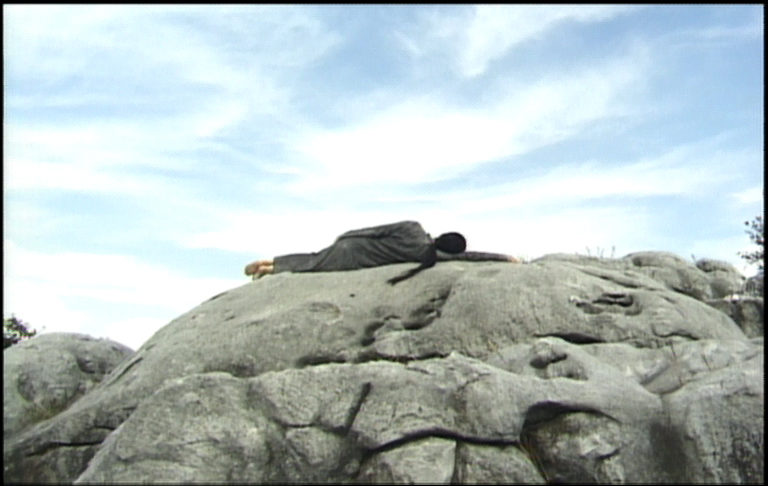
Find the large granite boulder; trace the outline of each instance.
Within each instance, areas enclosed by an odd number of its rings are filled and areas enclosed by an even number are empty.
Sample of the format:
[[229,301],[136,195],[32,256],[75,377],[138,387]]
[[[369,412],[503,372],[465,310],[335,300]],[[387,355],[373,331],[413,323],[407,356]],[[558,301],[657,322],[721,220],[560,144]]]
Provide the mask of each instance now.
[[718,260],[708,259],[701,259],[696,261],[696,267],[704,272],[708,279],[712,298],[723,298],[742,293],[747,281],[743,275],[730,263]]
[[89,391],[122,361],[134,353],[128,347],[107,339],[95,339],[87,335],[72,333],[46,333],[24,341],[3,350],[3,364],[4,438],[17,434],[34,423],[55,416]]
[[116,482],[409,482],[435,483],[542,482],[725,482],[756,483],[763,482],[763,339],[747,337],[731,317],[703,301],[714,297],[711,274],[667,253],[642,253],[615,260],[553,254],[528,264],[443,262],[393,287],[385,281],[413,265],[404,264],[347,272],[272,275],[217,295],[168,324],[89,392],[60,413],[4,440],[5,481]]

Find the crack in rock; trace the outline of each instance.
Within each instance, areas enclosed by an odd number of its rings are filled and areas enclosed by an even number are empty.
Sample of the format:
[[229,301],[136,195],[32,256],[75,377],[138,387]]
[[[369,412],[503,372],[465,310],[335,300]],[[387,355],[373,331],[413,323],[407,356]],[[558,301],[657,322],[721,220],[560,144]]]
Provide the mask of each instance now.
[[511,440],[484,438],[464,435],[454,431],[442,428],[426,428],[428,429],[418,430],[373,448],[367,449],[365,457],[367,458],[371,456],[392,450],[407,444],[413,442],[428,438],[437,438],[478,445],[484,445],[500,447],[519,444],[517,440]]
[[50,441],[43,444],[34,450],[26,454],[26,457],[40,456],[45,454],[54,449],[80,447],[88,447],[101,445],[103,443],[104,439],[97,441],[85,441],[79,442],[57,441]]
[[310,354],[298,358],[295,365],[299,368],[310,366],[315,366],[327,364],[335,364],[346,363],[347,359],[343,355],[337,354]]
[[372,389],[372,382],[365,382],[362,387],[359,395],[355,403],[351,409],[343,427],[343,435],[348,435],[357,416],[363,404],[369,395]]
[[143,360],[143,356],[135,356],[131,361],[127,363],[121,371],[115,375],[109,378],[108,382],[105,382],[103,386],[108,386],[113,384],[128,372],[132,368],[137,364]]
[[599,304],[618,305],[624,307],[629,307],[633,305],[634,301],[632,295],[624,293],[610,292],[606,292],[602,294],[596,299],[592,303]]
[[642,308],[637,300],[630,294],[622,292],[604,292],[596,298],[591,300],[582,299],[576,296],[571,296],[568,300],[585,313],[592,315],[600,314],[604,312],[611,312],[615,313],[618,311],[611,309],[617,307],[625,309],[619,312],[629,316],[640,315]]
[[605,341],[601,338],[584,333],[576,332],[554,332],[556,333],[535,334],[536,338],[556,337],[573,344],[587,344],[604,343]]
[[438,291],[436,296],[432,297],[426,302],[410,312],[404,318],[394,312],[386,312],[388,309],[381,308],[376,313],[383,313],[384,315],[372,321],[365,327],[362,338],[360,342],[361,346],[371,346],[382,333],[397,331],[413,331],[425,328],[433,323],[437,318],[441,317],[442,310],[452,290],[452,285],[448,285]]
[[578,407],[565,405],[556,402],[547,401],[534,404],[526,411],[523,430],[529,427],[535,427],[541,424],[555,419],[562,415],[573,413],[586,413],[600,417],[605,417],[617,423],[622,423],[619,420],[597,409],[586,407]]
[[394,356],[381,354],[374,349],[368,348],[359,352],[353,361],[354,364],[358,364],[376,361],[382,361],[403,364],[408,364],[419,361],[437,358],[446,358],[451,354],[450,352],[430,351],[414,356]]

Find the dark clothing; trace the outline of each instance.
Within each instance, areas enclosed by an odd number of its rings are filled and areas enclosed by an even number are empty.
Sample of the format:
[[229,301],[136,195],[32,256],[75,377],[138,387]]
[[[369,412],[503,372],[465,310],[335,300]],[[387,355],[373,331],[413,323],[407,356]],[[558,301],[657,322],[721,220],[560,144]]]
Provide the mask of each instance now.
[[[422,261],[425,253],[431,248],[433,241],[429,234],[425,232],[419,223],[414,221],[405,221],[396,223],[349,231],[339,236],[332,245],[316,253],[294,254],[274,257],[274,272],[315,272],[353,270],[397,263]],[[507,256],[493,253],[467,252],[453,254],[437,251],[437,260],[478,260],[507,261]]]

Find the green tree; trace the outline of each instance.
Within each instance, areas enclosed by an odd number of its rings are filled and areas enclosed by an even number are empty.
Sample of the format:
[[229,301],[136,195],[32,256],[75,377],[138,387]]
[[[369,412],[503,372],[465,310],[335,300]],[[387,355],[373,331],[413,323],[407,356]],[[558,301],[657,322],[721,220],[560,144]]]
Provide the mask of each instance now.
[[739,252],[739,256],[751,264],[758,264],[758,274],[763,275],[764,273],[764,225],[762,216],[758,216],[752,221],[747,221],[744,223],[747,227],[746,231],[753,243],[759,247],[756,250],[748,252]]
[[4,349],[16,344],[22,340],[27,339],[37,334],[37,330],[29,330],[29,325],[13,315],[9,318],[4,318],[3,334],[4,342]]

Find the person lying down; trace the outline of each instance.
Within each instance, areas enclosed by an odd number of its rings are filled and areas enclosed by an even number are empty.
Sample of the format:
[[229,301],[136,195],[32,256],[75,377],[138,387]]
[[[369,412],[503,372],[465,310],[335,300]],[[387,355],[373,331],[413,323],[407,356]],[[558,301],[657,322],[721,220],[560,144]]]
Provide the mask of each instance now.
[[443,234],[433,239],[416,221],[403,221],[394,223],[349,231],[339,236],[332,245],[316,253],[290,254],[276,257],[272,260],[261,260],[250,263],[245,268],[245,274],[255,279],[267,274],[283,272],[320,272],[353,270],[397,263],[413,262],[420,265],[388,280],[392,285],[409,278],[427,268],[434,266],[437,261],[457,260],[478,261],[502,261],[520,263],[517,258],[504,254],[481,252],[466,252],[466,239],[460,233],[452,232]]

